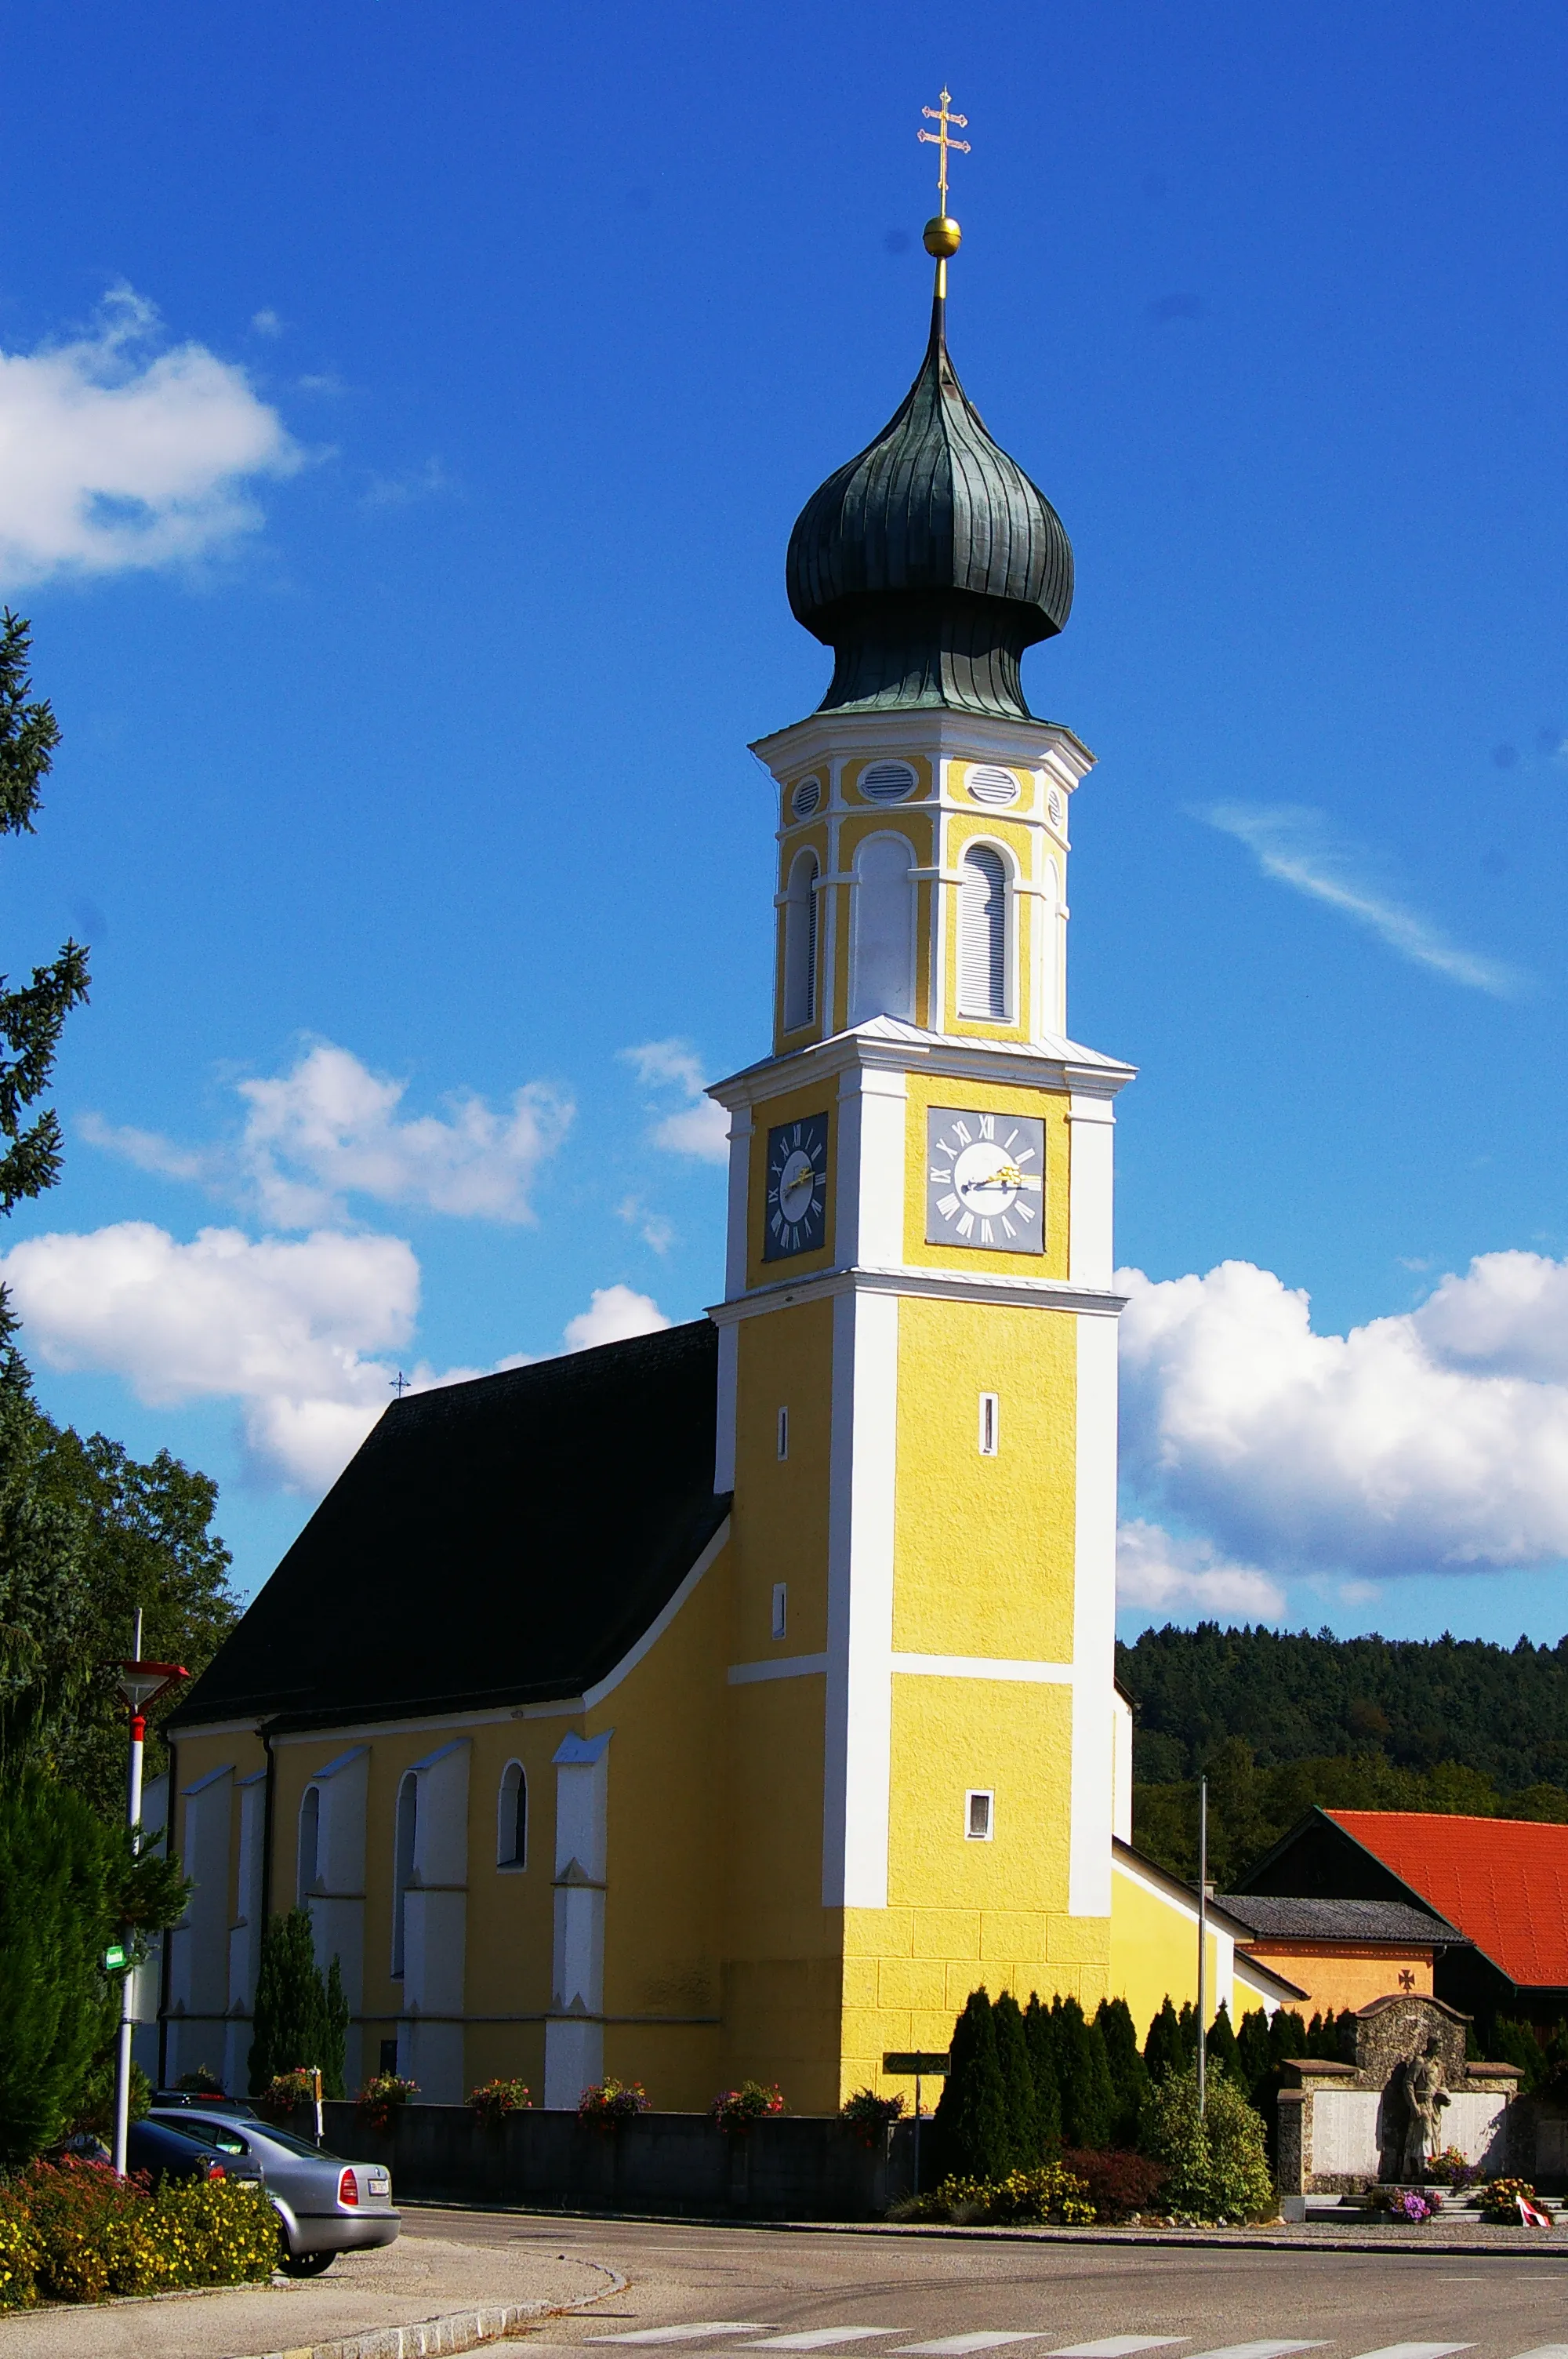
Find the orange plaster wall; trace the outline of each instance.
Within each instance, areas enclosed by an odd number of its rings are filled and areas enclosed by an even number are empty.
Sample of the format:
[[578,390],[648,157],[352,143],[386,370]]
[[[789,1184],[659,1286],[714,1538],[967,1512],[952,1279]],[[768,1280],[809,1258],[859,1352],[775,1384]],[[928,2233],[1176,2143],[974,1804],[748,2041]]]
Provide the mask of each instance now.
[[[1398,1944],[1347,1945],[1259,1940],[1245,1945],[1245,1951],[1309,1993],[1309,2001],[1298,2004],[1302,2014],[1358,2008],[1383,1995],[1405,1993],[1433,1995],[1433,1952],[1428,1949]],[[1400,1978],[1407,1973],[1413,1978],[1408,1986]]]

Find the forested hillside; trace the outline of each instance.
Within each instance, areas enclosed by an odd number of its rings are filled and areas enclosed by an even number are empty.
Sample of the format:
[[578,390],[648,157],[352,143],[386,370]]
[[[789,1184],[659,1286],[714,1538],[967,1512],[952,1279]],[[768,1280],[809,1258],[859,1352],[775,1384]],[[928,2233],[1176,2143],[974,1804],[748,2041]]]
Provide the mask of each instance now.
[[1196,1873],[1196,1777],[1209,1777],[1211,1876],[1224,1889],[1311,1805],[1453,1811],[1568,1821],[1568,1637],[1552,1648],[1521,1639],[1512,1650],[1480,1641],[1395,1642],[1205,1625],[1188,1631],[1167,1626],[1118,1649],[1118,1676],[1135,1701],[1134,1831],[1138,1844],[1183,1875]]

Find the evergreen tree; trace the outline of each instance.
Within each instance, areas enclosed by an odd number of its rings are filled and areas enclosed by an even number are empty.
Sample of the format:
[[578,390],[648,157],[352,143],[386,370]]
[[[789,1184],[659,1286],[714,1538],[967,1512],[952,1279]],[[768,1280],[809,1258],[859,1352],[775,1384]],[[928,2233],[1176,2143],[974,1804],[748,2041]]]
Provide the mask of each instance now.
[[1237,2061],[1242,2082],[1254,2104],[1260,2104],[1260,2093],[1265,2089],[1275,2067],[1271,2046],[1269,2017],[1260,2006],[1244,2015],[1236,2035]]
[[1245,2079],[1238,2056],[1238,2044],[1226,2003],[1221,2001],[1207,2034],[1206,2044],[1206,2060],[1208,2070],[1223,2070],[1238,2087],[1245,2087]]
[[1061,2000],[1059,2017],[1054,2004],[1053,2016],[1062,2099],[1063,2140],[1066,2147],[1103,2152],[1108,2146],[1117,2104],[1103,2036],[1098,2025],[1087,2021],[1076,1996]]
[[324,2097],[343,2100],[348,2094],[346,2081],[346,2041],[351,2012],[343,1985],[339,1955],[334,1951],[326,1979],[323,2022],[324,2040],[321,2060]]
[[1026,2044],[1033,2080],[1043,2160],[1054,2160],[1059,2153],[1062,2141],[1061,2104],[1051,2012],[1042,2006],[1037,1994],[1033,1992],[1023,2017]]
[[0,2164],[19,2162],[50,2143],[68,2127],[88,2095],[93,2067],[119,2015],[119,1984],[103,1969],[103,1948],[118,1934],[162,1930],[181,1915],[189,1891],[176,1869],[147,1854],[134,1860],[126,1830],[106,1830],[80,1799],[30,1770],[0,1786]]
[[1171,1996],[1167,1994],[1152,2020],[1144,2043],[1143,2057],[1152,2082],[1159,2082],[1168,2071],[1184,2070],[1187,2059],[1178,2019]]
[[1151,2088],[1151,2076],[1139,2049],[1133,2018],[1124,1997],[1100,2001],[1094,2021],[1103,2038],[1115,2101],[1110,2135],[1111,2146],[1130,2149],[1136,2146],[1142,2112]]
[[1022,2015],[1013,1995],[1004,1989],[992,2007],[998,2058],[1004,2088],[1011,2168],[1030,2170],[1044,2159],[1037,2104]]
[[1183,2052],[1185,2064],[1190,2067],[1195,2063],[1197,2038],[1197,2020],[1195,2007],[1193,2001],[1184,2001],[1178,2015],[1178,2027],[1183,2046]]
[[1281,2007],[1276,2011],[1269,2025],[1269,2043],[1271,2061],[1276,2069],[1284,2062],[1307,2056],[1311,2053],[1308,2027],[1299,2012]]
[[325,1982],[316,1962],[308,1909],[296,1908],[285,1914],[275,1914],[263,1930],[249,2068],[250,2094],[260,2094],[276,2076],[303,2067],[322,2069],[324,2094],[343,2095],[343,2064],[348,2013],[336,1956]]
[[984,1985],[972,1992],[957,2021],[950,2053],[950,2068],[934,2119],[943,2174],[996,2180],[1008,2175],[1010,2137],[1006,2091],[999,2060],[993,2007]]

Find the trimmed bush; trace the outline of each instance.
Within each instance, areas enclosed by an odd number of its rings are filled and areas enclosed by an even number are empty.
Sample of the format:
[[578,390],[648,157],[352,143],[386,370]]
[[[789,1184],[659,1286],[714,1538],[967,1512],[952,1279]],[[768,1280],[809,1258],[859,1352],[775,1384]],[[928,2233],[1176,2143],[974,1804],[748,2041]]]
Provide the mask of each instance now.
[[944,2178],[963,2178],[990,2184],[1007,2177],[1011,2159],[1006,2089],[999,2059],[993,2007],[984,1985],[971,1993],[956,2024],[950,2054],[950,2065],[934,2122]]
[[1144,2043],[1143,2056],[1152,2082],[1158,2083],[1169,2071],[1184,2070],[1188,2060],[1176,2012],[1168,1993],[1152,2022]]
[[1148,2156],[1122,2150],[1098,2153],[1066,2148],[1061,2158],[1063,2169],[1083,2182],[1098,2221],[1116,2223],[1161,2209],[1168,2175],[1164,2167]]
[[1037,2117],[1041,2131],[1043,2160],[1049,2162],[1058,2155],[1061,2145],[1061,2094],[1056,2067],[1054,2031],[1049,2009],[1042,2006],[1037,1994],[1032,1993],[1023,2018],[1025,2038],[1034,2085]]
[[1207,2034],[1206,2044],[1206,2060],[1208,2071],[1224,2071],[1238,2086],[1246,2087],[1245,2076],[1238,2059],[1237,2039],[1225,2002],[1221,2001]]
[[1003,2082],[1010,2168],[1014,2170],[1036,2169],[1045,2159],[1036,2095],[1022,2014],[1011,1993],[1004,1990],[998,1997],[992,2009],[999,2066]]
[[1114,2099],[1110,2143],[1117,2149],[1136,2147],[1142,2114],[1151,2091],[1151,2076],[1139,2049],[1135,2026],[1126,2000],[1119,1997],[1100,2002],[1094,2021],[1104,2041]]
[[0,2188],[0,2307],[23,2307],[36,2300],[97,2301],[115,2294],[146,2294],[183,2286],[240,2284],[270,2278],[278,2254],[278,2220],[263,2189],[232,2180],[166,2181],[154,2190],[144,2173],[122,2180],[107,2165],[71,2158],[55,2165],[36,2161]]
[[1173,2212],[1206,2222],[1247,2222],[1274,2216],[1276,2198],[1265,2151],[1263,2123],[1235,2082],[1222,2072],[1209,2078],[1205,2113],[1199,2116],[1195,2066],[1180,2073],[1170,2071],[1153,2091],[1145,2123],[1145,2144],[1153,2159],[1164,2165],[1169,2174],[1163,2200]]
[[1098,2026],[1088,2023],[1076,1996],[1054,2000],[1052,2013],[1062,2104],[1062,2134],[1064,2146],[1099,2151],[1109,2147],[1116,2104],[1104,2038]]

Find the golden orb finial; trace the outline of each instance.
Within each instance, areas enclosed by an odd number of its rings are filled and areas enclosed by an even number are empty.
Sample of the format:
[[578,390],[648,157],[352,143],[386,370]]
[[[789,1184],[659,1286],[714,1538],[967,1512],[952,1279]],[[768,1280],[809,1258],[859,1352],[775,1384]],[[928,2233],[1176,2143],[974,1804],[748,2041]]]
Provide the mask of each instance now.
[[957,253],[961,241],[960,226],[955,219],[944,213],[932,218],[926,224],[923,234],[923,243],[927,252],[935,258],[944,262]]

